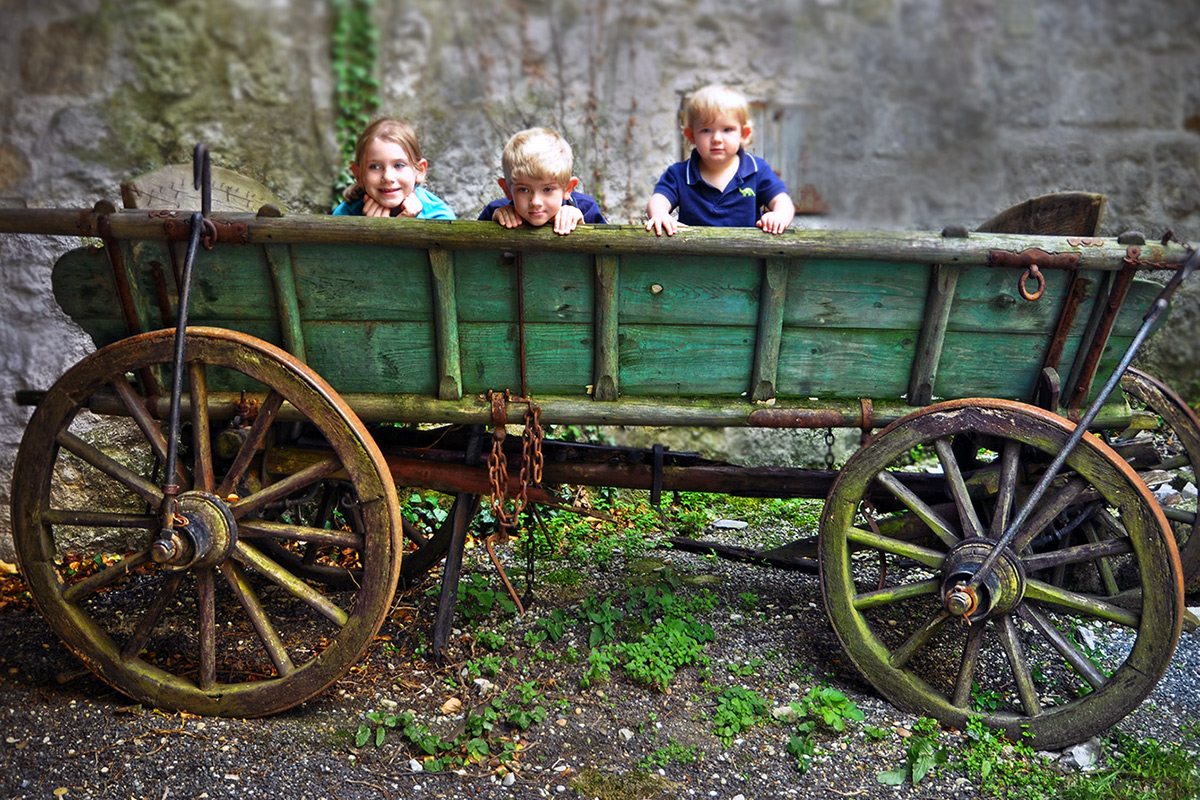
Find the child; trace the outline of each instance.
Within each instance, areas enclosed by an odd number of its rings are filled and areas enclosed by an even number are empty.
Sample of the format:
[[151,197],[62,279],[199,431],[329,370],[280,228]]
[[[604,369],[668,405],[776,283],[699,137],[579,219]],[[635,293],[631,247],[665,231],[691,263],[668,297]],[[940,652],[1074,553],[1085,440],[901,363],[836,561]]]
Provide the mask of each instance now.
[[552,221],[555,233],[565,235],[574,230],[580,222],[606,224],[598,204],[592,197],[573,191],[580,181],[573,173],[573,153],[567,141],[555,131],[544,128],[532,128],[515,133],[505,145],[502,156],[503,177],[497,180],[506,197],[488,203],[479,216],[479,220],[494,220],[506,228],[517,228],[523,221],[536,228]]
[[784,184],[765,161],[744,151],[752,132],[746,99],[740,92],[724,86],[711,85],[694,92],[685,105],[683,134],[694,147],[689,159],[670,166],[659,180],[648,203],[646,229],[670,236],[676,232],[677,224],[669,212],[678,206],[678,224],[735,227],[757,226],[770,234],[782,233],[794,219],[795,209]]
[[382,118],[371,123],[358,138],[350,170],[356,181],[343,192],[344,201],[333,210],[333,215],[354,215],[374,217],[403,216],[424,219],[455,219],[454,213],[445,202],[422,186],[428,169],[428,162],[423,158],[413,128],[396,119]]

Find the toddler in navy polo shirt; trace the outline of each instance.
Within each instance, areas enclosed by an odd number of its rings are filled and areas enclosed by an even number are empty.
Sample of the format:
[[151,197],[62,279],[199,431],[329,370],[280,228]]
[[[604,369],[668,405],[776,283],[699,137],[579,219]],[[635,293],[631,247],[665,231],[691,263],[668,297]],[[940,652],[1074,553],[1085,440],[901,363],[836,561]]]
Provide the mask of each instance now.
[[590,196],[574,191],[580,181],[573,173],[573,154],[569,144],[558,132],[545,128],[532,128],[515,133],[505,145],[502,155],[503,178],[497,180],[506,196],[487,204],[479,216],[479,220],[494,220],[506,228],[515,228],[525,222],[536,228],[552,222],[555,233],[562,235],[569,234],[580,223],[606,223],[597,202]]
[[676,232],[677,224],[670,214],[678,206],[678,224],[729,227],[758,227],[769,233],[776,234],[784,232],[795,216],[795,208],[784,184],[764,160],[745,152],[744,146],[750,142],[752,132],[747,101],[741,93],[727,86],[711,85],[694,92],[685,105],[683,134],[694,147],[689,159],[670,166],[659,180],[648,203],[646,229],[670,236]]

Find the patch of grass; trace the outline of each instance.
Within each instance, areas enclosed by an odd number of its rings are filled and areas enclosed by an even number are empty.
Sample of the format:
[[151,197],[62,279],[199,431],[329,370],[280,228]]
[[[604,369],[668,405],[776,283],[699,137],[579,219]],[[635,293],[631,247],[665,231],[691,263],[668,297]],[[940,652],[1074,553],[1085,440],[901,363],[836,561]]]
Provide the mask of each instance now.
[[664,768],[673,763],[685,764],[694,763],[699,757],[697,747],[682,745],[673,740],[669,740],[667,745],[657,749],[643,758],[639,763],[640,768],[648,770]]
[[1060,795],[1067,800],[1192,800],[1200,796],[1200,771],[1195,754],[1178,745],[1159,742],[1153,739],[1137,740],[1118,732],[1109,742],[1116,750],[1108,764],[1092,774],[1077,776]]
[[576,777],[572,778],[569,785],[579,796],[599,800],[658,800],[658,798],[672,798],[678,796],[679,785],[649,771],[639,770],[619,774],[606,772],[595,768],[584,768]]

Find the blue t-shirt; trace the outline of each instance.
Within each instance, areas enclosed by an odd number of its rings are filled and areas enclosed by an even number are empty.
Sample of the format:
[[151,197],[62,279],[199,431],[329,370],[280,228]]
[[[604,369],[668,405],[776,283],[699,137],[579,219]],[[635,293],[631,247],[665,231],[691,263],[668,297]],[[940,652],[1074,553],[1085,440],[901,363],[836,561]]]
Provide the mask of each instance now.
[[654,190],[668,199],[673,207],[679,208],[678,221],[686,225],[729,227],[755,227],[761,216],[761,208],[766,206],[777,196],[787,191],[785,184],[765,161],[739,148],[739,166],[737,172],[722,192],[701,178],[699,152],[694,150],[689,159],[671,165],[660,178]]
[[[421,202],[423,206],[416,219],[444,219],[451,220],[456,219],[454,212],[443,200],[419,185],[415,187],[414,193]],[[365,195],[355,200],[342,201],[333,211],[332,215],[343,215],[362,216],[365,197]]]
[[[582,222],[590,224],[603,224],[607,223],[596,200],[588,195],[576,191],[564,198],[563,204],[576,207],[583,213]],[[501,207],[511,205],[511,200],[505,197],[493,201],[486,205],[479,216],[478,220],[491,221],[496,210]]]

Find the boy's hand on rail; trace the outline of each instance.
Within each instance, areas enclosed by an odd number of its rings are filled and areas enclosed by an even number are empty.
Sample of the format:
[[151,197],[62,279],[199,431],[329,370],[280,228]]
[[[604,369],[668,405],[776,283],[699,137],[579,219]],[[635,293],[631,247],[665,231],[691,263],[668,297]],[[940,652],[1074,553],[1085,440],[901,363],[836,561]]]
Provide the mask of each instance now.
[[493,214],[493,220],[502,226],[509,229],[518,227],[522,224],[523,220],[517,213],[512,205],[504,205],[496,209]]
[[568,206],[564,204],[559,209],[555,216],[553,229],[556,234],[565,235],[574,230],[583,219],[583,212],[575,206]]

